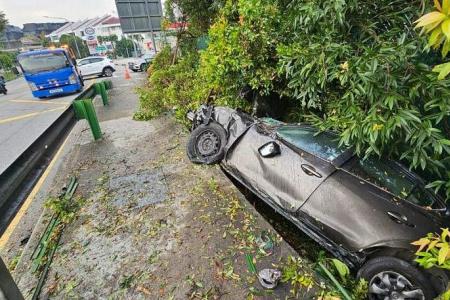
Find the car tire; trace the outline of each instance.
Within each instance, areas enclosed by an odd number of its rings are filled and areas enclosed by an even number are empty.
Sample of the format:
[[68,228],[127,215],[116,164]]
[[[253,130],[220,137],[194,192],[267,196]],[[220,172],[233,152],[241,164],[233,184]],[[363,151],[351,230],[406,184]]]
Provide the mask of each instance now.
[[138,70],[132,69],[133,72],[138,72]]
[[111,68],[109,67],[105,67],[107,68],[104,68],[102,75],[106,77],[112,77],[114,72],[115,71]]
[[369,292],[368,299],[372,300],[381,299],[396,299],[395,296],[403,296],[400,293],[416,291],[416,297],[407,296],[407,299],[413,299],[432,300],[437,295],[429,281],[422,272],[406,261],[392,257],[378,257],[368,261],[358,272],[358,278],[365,278],[369,284]]
[[198,164],[213,165],[221,162],[224,157],[224,150],[227,140],[227,135],[225,129],[219,124],[215,122],[212,122],[206,125],[199,125],[191,134],[187,144],[187,155],[191,162]]

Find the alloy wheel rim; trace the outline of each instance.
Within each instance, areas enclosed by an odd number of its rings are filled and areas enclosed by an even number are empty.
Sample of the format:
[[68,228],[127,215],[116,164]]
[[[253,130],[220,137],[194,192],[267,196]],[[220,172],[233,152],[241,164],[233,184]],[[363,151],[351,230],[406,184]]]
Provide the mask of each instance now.
[[211,156],[217,154],[220,148],[220,140],[219,138],[214,132],[210,131],[205,131],[198,137],[197,142],[197,148],[198,152],[202,157],[206,157]]
[[108,69],[105,71],[107,77],[111,77],[112,75],[112,71]]
[[390,271],[386,271],[378,274],[373,277],[369,284],[369,298],[372,300],[377,300],[381,299],[386,300],[425,300],[424,293],[422,289],[414,286],[407,278],[400,274],[395,272]]

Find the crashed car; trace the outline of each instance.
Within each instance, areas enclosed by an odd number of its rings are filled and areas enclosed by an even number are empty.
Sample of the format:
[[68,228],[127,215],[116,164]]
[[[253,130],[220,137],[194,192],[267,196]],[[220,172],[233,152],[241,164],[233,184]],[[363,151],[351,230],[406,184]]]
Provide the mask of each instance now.
[[422,270],[413,262],[415,249],[411,243],[431,232],[439,232],[441,228],[449,226],[449,211],[444,199],[425,188],[425,183],[421,178],[397,162],[370,158],[364,160],[357,157],[351,148],[339,147],[338,136],[332,132],[320,132],[313,127],[303,124],[287,124],[271,119],[257,119],[243,112],[228,108],[203,105],[198,111],[189,113],[188,118],[194,123],[187,147],[187,155],[192,162],[200,164],[220,164],[226,172],[334,255],[345,262],[357,272],[357,276],[369,282],[369,299],[432,299],[445,290],[448,283],[447,274],[440,270]]

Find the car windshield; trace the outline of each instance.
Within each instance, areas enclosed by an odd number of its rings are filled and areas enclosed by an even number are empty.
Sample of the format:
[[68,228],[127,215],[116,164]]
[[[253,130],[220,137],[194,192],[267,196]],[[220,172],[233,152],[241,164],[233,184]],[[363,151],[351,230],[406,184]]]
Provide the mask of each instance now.
[[19,62],[23,69],[25,73],[29,73],[33,74],[37,73],[61,69],[70,66],[69,62],[67,58],[63,52],[52,52],[54,53],[37,54],[24,56],[19,58]]
[[422,184],[415,182],[405,170],[391,161],[387,160],[382,160],[374,158],[369,158],[364,160],[360,160],[352,166],[350,171],[359,177],[378,186],[384,190],[389,192],[400,198],[404,199],[410,202],[423,207],[432,207],[436,199],[429,191],[424,188]]
[[338,146],[338,136],[328,132],[319,132],[313,128],[296,126],[282,126],[277,131],[278,135],[292,145],[319,157],[330,162],[336,159],[346,151],[346,149]]

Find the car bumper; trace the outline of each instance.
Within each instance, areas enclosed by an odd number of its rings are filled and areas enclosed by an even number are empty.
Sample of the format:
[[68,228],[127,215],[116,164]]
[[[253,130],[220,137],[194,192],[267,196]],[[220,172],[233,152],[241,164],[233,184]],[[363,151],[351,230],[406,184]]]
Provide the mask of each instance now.
[[130,65],[128,66],[130,70],[137,71],[141,70],[140,69],[140,66],[136,65]]
[[58,87],[54,87],[49,89],[45,89],[32,92],[33,96],[37,98],[50,97],[59,96],[73,93],[78,92],[82,88],[80,84],[73,84],[71,85],[67,85]]

